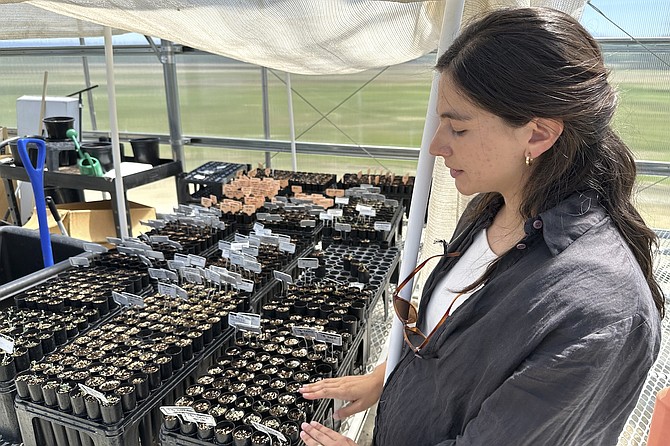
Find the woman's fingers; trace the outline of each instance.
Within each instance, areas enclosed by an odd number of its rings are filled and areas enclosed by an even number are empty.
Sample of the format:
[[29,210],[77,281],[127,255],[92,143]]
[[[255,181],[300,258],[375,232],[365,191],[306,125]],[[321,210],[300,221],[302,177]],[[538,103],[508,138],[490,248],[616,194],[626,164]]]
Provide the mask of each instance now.
[[300,388],[299,391],[306,399],[318,399],[327,398],[346,399],[346,393],[349,386],[345,386],[341,379],[330,379],[323,380],[315,383],[306,385]]
[[313,421],[310,423],[302,423],[301,427],[302,429],[300,436],[307,446],[355,446],[354,442],[346,437],[324,426],[317,422]]
[[359,399],[351,403],[346,405],[333,413],[333,419],[337,420],[341,420],[368,408],[364,406],[363,401]]

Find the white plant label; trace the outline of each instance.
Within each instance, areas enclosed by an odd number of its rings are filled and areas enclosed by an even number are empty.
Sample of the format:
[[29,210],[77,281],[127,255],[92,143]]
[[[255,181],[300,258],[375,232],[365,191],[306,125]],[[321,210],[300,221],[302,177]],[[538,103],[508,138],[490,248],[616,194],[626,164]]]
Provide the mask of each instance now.
[[80,266],[87,267],[91,264],[90,263],[89,259],[85,257],[78,257],[74,256],[76,257],[70,257],[69,260],[70,265],[79,267]]
[[191,413],[187,412],[180,415],[184,421],[191,422],[199,424],[203,424],[207,426],[216,426],[216,420],[212,415],[199,413]]
[[284,435],[280,432],[271,428],[254,421],[251,422],[255,429],[256,429],[269,435],[271,435],[277,437],[280,441],[284,443],[288,443],[288,441]]
[[109,250],[107,248],[103,246],[96,243],[84,243],[83,246],[84,250],[88,252],[97,253],[105,253]]
[[4,351],[9,354],[13,354],[15,341],[11,337],[4,335],[0,335],[0,349]]
[[169,416],[180,416],[185,413],[196,413],[192,406],[161,406],[159,409],[164,415]]
[[188,255],[188,256],[190,263],[190,265],[194,266],[198,266],[204,268],[206,264],[207,259],[204,257],[199,256],[191,254]]
[[392,227],[391,223],[385,222],[375,222],[374,225],[374,229],[377,231],[390,231]]
[[316,336],[316,340],[319,341],[339,346],[343,345],[342,344],[342,337],[340,334],[336,334],[324,332],[317,332]]
[[303,269],[307,268],[311,269],[315,269],[319,267],[319,264],[318,259],[314,258],[299,258],[298,261],[298,267]]
[[280,242],[278,247],[280,251],[282,251],[287,252],[292,254],[295,253],[296,249],[296,245],[294,243]]
[[313,328],[309,327],[292,326],[292,332],[295,336],[304,338],[308,338],[315,339],[317,336],[317,330]]
[[104,404],[108,404],[109,402],[105,395],[102,393],[83,384],[79,383],[78,385],[81,390],[85,393],[92,396],[97,399]]
[[228,318],[228,322],[230,326],[238,327],[239,326],[255,327],[258,328],[260,327],[260,315],[252,313],[242,313],[230,312]]
[[288,274],[284,273],[280,271],[274,270],[273,273],[274,278],[281,281],[286,283],[287,284],[293,284],[293,280],[291,276]]

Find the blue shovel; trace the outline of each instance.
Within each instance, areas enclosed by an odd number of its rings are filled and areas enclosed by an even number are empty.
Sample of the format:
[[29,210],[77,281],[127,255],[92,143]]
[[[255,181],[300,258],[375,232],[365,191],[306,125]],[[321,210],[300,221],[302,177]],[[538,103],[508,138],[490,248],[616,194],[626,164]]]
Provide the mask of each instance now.
[[[43,260],[45,268],[54,265],[50,234],[47,220],[44,187],[44,166],[46,155],[46,145],[43,140],[34,138],[22,138],[17,141],[17,146],[19,154],[31,183],[35,200],[36,210],[38,218],[40,238]],[[31,143],[38,147],[38,153],[36,166],[33,166],[28,154],[27,145]]]

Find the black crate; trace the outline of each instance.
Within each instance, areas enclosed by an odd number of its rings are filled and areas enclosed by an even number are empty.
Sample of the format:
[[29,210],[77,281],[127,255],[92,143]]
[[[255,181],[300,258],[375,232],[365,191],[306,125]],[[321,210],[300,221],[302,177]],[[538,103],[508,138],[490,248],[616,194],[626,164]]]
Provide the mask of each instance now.
[[[21,227],[9,226],[0,227],[0,285],[14,281],[44,268],[41,252],[39,232]],[[66,260],[70,257],[84,252],[83,244],[88,242],[72,238],[51,234],[51,243],[55,263]],[[34,255],[15,255],[18,253],[34,253]],[[3,295],[0,290],[0,298]]]
[[234,163],[210,161],[188,173],[181,174],[177,179],[178,201],[183,204],[199,202],[202,197],[209,198],[210,195],[215,195],[219,200],[222,196],[222,186],[239,175],[249,170],[250,165]]
[[111,425],[105,425],[98,421],[93,421],[34,403],[17,399],[15,403],[17,419],[25,446],[41,446],[45,445],[68,446],[72,445],[93,446],[149,446],[157,443],[159,434],[161,418],[158,408],[162,405],[171,405],[174,401],[175,393],[182,393],[190,379],[202,373],[202,368],[211,365],[211,358],[221,353],[221,349],[228,345],[229,340],[233,334],[233,330],[227,330],[209,344],[144,400],[139,401],[136,409],[122,418],[119,422]]
[[0,383],[0,438],[6,442],[15,443],[21,443],[20,433],[18,430],[18,422],[15,410],[14,409],[14,401],[16,394],[15,386],[12,381],[11,383]]

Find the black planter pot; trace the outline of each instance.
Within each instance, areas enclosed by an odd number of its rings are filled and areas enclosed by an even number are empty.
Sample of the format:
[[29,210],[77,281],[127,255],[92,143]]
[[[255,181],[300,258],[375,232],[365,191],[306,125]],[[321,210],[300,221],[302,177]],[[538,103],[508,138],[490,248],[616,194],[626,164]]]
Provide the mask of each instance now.
[[200,422],[197,426],[197,438],[201,440],[209,440],[213,438],[214,434],[214,426],[207,425]]
[[271,439],[269,435],[269,434],[263,432],[257,431],[258,432],[254,432],[251,438],[251,446],[270,446],[271,444]]
[[278,430],[288,439],[291,444],[295,444],[298,442],[299,438],[300,431],[298,422],[290,421],[282,423]]
[[179,418],[176,416],[170,415],[166,415],[163,419],[163,425],[165,429],[171,432],[173,432],[179,429]]
[[85,395],[84,400],[86,411],[87,417],[91,420],[97,420],[101,419],[101,410],[99,401],[94,397],[90,395]]
[[129,384],[125,384],[116,389],[115,395],[120,398],[123,412],[126,413],[130,412],[135,409],[137,405],[136,392],[135,387]]
[[32,378],[36,374],[28,369],[24,371],[20,372],[16,375],[15,382],[16,390],[19,397],[26,400],[30,398],[28,383]]
[[56,379],[50,379],[44,383],[42,387],[42,392],[44,400],[45,405],[52,407],[57,406],[58,402],[56,391],[61,384],[60,380]]
[[28,382],[28,390],[30,398],[33,402],[42,402],[44,399],[43,395],[42,388],[46,381],[46,377],[42,375],[37,374],[33,374],[31,378]]
[[254,430],[251,426],[242,425],[235,428],[232,433],[233,441],[234,446],[251,446],[251,438],[253,434]]
[[123,415],[123,411],[121,399],[117,396],[107,396],[107,403],[101,403],[99,404],[101,416],[103,423],[109,425],[117,423],[122,419]]
[[180,430],[181,434],[188,436],[192,436],[196,434],[197,430],[197,424],[192,422],[182,421],[180,425]]
[[43,122],[47,131],[48,137],[51,140],[67,140],[67,130],[74,128],[74,118],[66,116],[54,116],[52,117],[47,117],[43,119]]
[[148,364],[142,368],[142,372],[146,374],[148,379],[147,379],[149,386],[150,390],[157,389],[161,384],[161,367],[157,364]]
[[0,358],[0,381],[3,382],[11,381],[15,377],[17,372],[16,367],[16,361],[14,356],[7,354],[3,354]]
[[77,387],[72,389],[69,394],[72,411],[74,415],[81,416],[86,416],[87,411],[86,407],[85,398],[85,394],[81,389]]
[[229,445],[232,441],[232,433],[235,426],[233,422],[227,421],[220,421],[215,427],[214,431],[214,435],[216,443],[223,445]]
[[165,353],[172,358],[172,370],[176,370],[180,369],[183,365],[184,359],[182,353],[182,348],[176,345],[172,345],[166,349]]
[[322,363],[316,366],[315,370],[316,374],[325,379],[326,378],[331,378],[333,374],[333,368],[330,364]]
[[137,372],[131,376],[130,383],[134,385],[135,389],[135,395],[137,400],[141,400],[149,396],[150,391],[149,380],[148,375],[143,372]]
[[72,386],[66,383],[59,385],[56,391],[56,397],[59,410],[66,412],[70,412],[72,409],[72,405],[70,397],[70,393],[72,390]]
[[136,162],[141,163],[151,164],[154,166],[160,164],[159,151],[159,138],[153,137],[148,137],[146,138],[139,138],[131,139],[130,142],[134,156]]
[[81,144],[81,150],[88,153],[92,157],[98,159],[99,162],[104,171],[107,172],[113,169],[112,144],[109,142],[91,142]]

